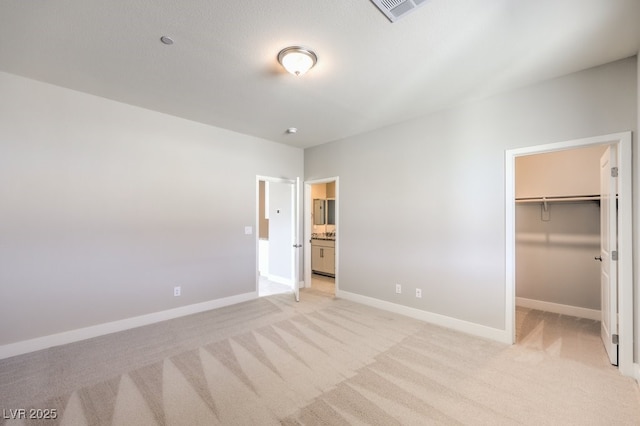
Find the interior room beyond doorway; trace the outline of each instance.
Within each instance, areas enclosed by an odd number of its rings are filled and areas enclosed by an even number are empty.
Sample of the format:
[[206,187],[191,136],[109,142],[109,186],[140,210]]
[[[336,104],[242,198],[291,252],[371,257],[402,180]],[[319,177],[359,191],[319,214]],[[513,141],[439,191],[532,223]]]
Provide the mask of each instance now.
[[311,260],[311,288],[326,293],[335,294],[336,258],[335,246],[337,235],[336,206],[336,180],[327,182],[311,184],[311,208],[309,220],[311,224],[310,246]]
[[258,179],[258,207],[257,211],[258,255],[258,278],[257,289],[259,297],[274,294],[294,292],[294,284],[292,274],[292,257],[291,253],[292,231],[294,218],[293,213],[293,205],[291,200],[292,188],[292,183],[285,180],[265,177]]
[[600,294],[600,263],[593,259],[600,254],[600,159],[608,145],[599,145],[590,147],[523,156],[516,158],[516,305],[574,316],[599,320],[601,307]]
[[608,145],[595,146],[517,157],[515,166],[516,220],[516,329],[517,345],[544,346],[545,351],[557,352],[556,355],[589,362],[602,362],[603,354],[606,362],[606,354],[600,338],[601,300],[600,265],[596,260],[600,252],[600,159]]

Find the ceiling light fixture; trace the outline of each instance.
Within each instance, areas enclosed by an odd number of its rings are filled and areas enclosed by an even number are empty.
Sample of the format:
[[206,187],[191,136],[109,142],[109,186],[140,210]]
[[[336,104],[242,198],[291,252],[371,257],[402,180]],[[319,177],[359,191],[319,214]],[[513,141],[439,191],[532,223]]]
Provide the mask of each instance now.
[[303,75],[315,65],[317,61],[317,55],[309,49],[298,46],[291,46],[280,51],[278,55],[278,61],[288,72],[297,76]]

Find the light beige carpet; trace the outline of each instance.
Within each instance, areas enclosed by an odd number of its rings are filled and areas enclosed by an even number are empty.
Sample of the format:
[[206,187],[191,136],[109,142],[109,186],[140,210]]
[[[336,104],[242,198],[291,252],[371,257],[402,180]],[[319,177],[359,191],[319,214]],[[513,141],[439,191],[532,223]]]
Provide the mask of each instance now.
[[[301,293],[301,303],[294,302],[291,294],[275,295],[221,309],[0,361],[0,425],[29,424],[96,425],[211,425],[330,424],[423,425],[427,424],[640,425],[640,392],[635,381],[621,376],[616,368],[608,365],[597,336],[598,322],[518,309],[519,345],[506,346],[308,290]],[[35,408],[56,410],[58,419],[39,423],[21,419],[5,419],[13,410]]]

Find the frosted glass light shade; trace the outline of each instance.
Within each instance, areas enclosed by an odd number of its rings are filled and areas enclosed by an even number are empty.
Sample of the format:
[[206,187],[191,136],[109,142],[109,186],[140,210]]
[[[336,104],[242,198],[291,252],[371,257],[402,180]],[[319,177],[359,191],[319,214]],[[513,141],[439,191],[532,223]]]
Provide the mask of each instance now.
[[315,65],[317,61],[317,56],[313,51],[299,46],[287,47],[278,53],[278,62],[290,73],[298,76],[303,75]]

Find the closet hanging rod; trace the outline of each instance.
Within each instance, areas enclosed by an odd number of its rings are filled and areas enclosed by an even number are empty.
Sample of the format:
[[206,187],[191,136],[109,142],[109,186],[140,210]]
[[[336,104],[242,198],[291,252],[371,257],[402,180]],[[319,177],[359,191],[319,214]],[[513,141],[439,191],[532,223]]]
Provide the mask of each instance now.
[[556,202],[587,201],[600,201],[600,195],[587,195],[585,196],[560,196],[538,197],[520,197],[515,199],[516,203],[535,203]]

